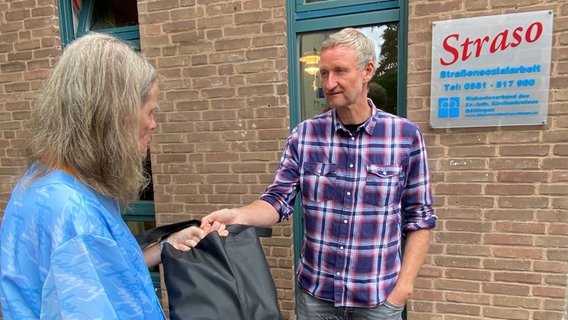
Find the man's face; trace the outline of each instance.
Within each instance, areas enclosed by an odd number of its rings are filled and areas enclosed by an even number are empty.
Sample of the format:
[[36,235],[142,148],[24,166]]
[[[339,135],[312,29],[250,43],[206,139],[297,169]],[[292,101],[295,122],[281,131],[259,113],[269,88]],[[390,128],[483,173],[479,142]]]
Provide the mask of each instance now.
[[142,157],[145,157],[148,146],[149,147],[151,140],[150,136],[150,132],[156,128],[156,123],[154,117],[154,111],[157,107],[158,94],[159,90],[157,85],[155,83],[150,90],[150,96],[148,100],[143,105],[140,110],[139,127],[139,150]]
[[338,46],[322,50],[320,57],[320,72],[323,91],[326,98],[331,107],[339,109],[355,105],[362,100],[366,102],[366,90],[363,85],[370,80],[367,70],[359,70],[357,63],[354,49],[346,46]]

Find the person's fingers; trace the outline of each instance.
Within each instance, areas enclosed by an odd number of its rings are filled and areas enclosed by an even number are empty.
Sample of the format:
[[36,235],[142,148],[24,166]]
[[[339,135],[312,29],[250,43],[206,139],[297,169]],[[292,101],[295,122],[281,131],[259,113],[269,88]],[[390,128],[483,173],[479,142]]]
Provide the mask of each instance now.
[[209,223],[205,223],[203,221],[200,227],[200,229],[201,229],[207,233],[209,233],[211,230],[211,224]]
[[187,251],[191,249],[191,246],[189,246],[185,244],[181,243],[175,243],[177,244],[173,245],[175,249],[176,249],[180,251]]
[[211,230],[211,227],[213,223],[216,219],[215,217],[217,216],[219,211],[215,211],[206,216],[201,219],[201,223],[200,228],[208,232],[212,231]]
[[226,230],[226,226],[225,224],[221,224],[218,230],[218,233],[222,236],[228,236],[229,234],[228,230]]
[[195,235],[191,235],[185,239],[184,238],[184,243],[188,244],[188,241],[191,241],[197,243],[204,237],[200,235],[202,234],[193,234]]
[[191,235],[192,237],[196,237],[197,239],[201,239],[208,233],[198,227],[194,226],[192,226],[190,230],[191,231]]
[[188,239],[190,240],[186,240],[184,244],[189,247],[192,248],[196,246],[198,242],[199,241],[192,240],[194,239]]

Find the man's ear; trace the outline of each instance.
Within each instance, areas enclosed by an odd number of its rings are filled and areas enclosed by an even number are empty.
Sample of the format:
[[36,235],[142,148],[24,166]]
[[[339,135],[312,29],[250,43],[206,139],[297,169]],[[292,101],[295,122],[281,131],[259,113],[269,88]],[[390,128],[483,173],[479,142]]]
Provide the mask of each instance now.
[[375,70],[375,65],[373,61],[369,61],[366,66],[364,72],[365,70],[365,74],[364,81],[366,82],[370,82],[374,74]]

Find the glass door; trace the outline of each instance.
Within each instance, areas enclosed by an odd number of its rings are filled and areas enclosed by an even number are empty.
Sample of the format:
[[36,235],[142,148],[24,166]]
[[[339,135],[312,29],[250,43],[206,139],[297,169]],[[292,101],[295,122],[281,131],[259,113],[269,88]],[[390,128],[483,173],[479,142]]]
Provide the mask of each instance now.
[[[359,27],[358,29],[368,36],[374,43],[377,57],[376,66],[376,72],[369,87],[368,97],[372,99],[376,106],[384,111],[397,115],[398,69],[398,23],[387,23],[371,26]],[[321,43],[331,34],[340,29],[330,29],[330,30],[311,32],[298,35],[300,58],[299,95],[301,120],[305,120],[328,110],[329,106],[324,98],[318,70],[319,55]]]

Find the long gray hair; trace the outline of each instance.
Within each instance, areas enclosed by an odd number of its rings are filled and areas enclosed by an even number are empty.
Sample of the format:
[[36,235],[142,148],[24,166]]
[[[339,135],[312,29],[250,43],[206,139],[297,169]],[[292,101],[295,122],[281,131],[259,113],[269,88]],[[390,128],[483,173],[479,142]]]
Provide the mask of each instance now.
[[349,47],[355,50],[357,63],[359,70],[364,70],[368,63],[371,61],[376,64],[376,56],[374,44],[366,35],[354,28],[345,28],[335,33],[331,34],[329,38],[324,41],[321,46],[321,51],[330,48],[341,46]]
[[[76,177],[99,193],[114,198],[125,204],[134,199],[148,182],[143,169],[142,161],[138,145],[140,108],[149,98],[151,88],[158,78],[156,70],[147,60],[125,43],[109,35],[92,33],[75,40],[64,51],[39,94],[31,112],[30,133],[27,149],[30,182],[44,175],[52,168],[59,168],[66,166]],[[40,162],[44,166],[33,166],[35,162]]]

